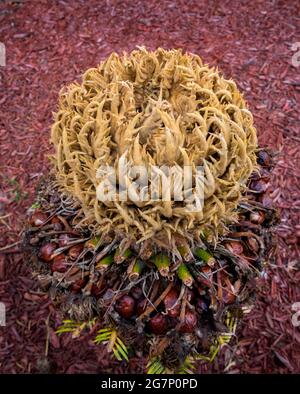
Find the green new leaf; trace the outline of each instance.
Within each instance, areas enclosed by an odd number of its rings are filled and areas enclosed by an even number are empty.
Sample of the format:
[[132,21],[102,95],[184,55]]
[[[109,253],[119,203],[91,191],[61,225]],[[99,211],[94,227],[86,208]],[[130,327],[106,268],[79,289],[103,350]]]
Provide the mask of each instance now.
[[147,374],[164,374],[165,372],[165,368],[162,364],[159,358],[154,358],[149,361],[147,365]]
[[115,357],[118,361],[124,361],[122,360],[128,361],[128,350],[126,346],[120,338],[118,337],[117,332],[115,328],[103,328],[98,331],[94,341],[95,344],[106,344],[107,346],[108,352],[113,352],[113,353]]
[[93,319],[85,322],[77,322],[72,320],[66,319],[68,320],[63,320],[63,324],[57,328],[56,332],[59,336],[60,335],[64,333],[72,333],[72,337],[73,339],[77,338],[82,334],[83,330],[87,328],[90,330],[93,328],[96,323],[96,318]]
[[182,365],[180,366],[176,372],[176,373],[181,374],[192,374],[194,373],[195,365],[194,365],[196,360],[191,356],[187,356]]

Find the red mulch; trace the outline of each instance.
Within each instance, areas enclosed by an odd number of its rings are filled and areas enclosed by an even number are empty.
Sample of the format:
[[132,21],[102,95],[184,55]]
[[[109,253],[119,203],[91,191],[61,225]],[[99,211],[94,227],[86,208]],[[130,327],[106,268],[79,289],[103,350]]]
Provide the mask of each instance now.
[[[203,0],[162,1],[159,5],[155,0],[115,1],[17,1],[0,2],[0,41],[6,45],[7,66],[0,68],[0,130],[1,152],[0,161],[1,173],[0,202],[1,248],[18,241],[26,209],[32,203],[35,185],[40,175],[48,172],[49,128],[56,105],[58,91],[64,84],[77,78],[86,68],[94,66],[112,51],[132,50],[136,45],[144,45],[151,49],[160,46],[167,48],[180,47],[199,54],[206,62],[219,66],[226,76],[232,76],[243,90],[253,112],[261,143],[281,152],[273,172],[270,197],[282,211],[282,222],[279,228],[279,252],[277,264],[268,268],[265,276],[259,280],[259,292],[255,308],[245,320],[239,331],[238,343],[231,350],[223,348],[222,356],[212,365],[199,367],[201,372],[224,372],[224,363],[229,373],[267,372],[300,373],[300,328],[292,325],[292,304],[300,301],[299,241],[300,233],[299,209],[300,145],[299,123],[300,113],[300,67],[292,67],[292,44],[300,41],[300,4],[297,0],[273,1],[260,0],[244,1],[223,0],[210,2]],[[142,372],[140,360],[132,360],[129,366],[121,366],[107,357],[102,349],[87,341],[70,341],[68,336],[58,338],[53,331],[61,318],[47,297],[39,293],[15,245],[0,254],[0,301],[5,302],[7,310],[7,327],[0,327],[0,372],[36,372],[40,371],[63,372]],[[48,352],[48,365],[44,360]]]

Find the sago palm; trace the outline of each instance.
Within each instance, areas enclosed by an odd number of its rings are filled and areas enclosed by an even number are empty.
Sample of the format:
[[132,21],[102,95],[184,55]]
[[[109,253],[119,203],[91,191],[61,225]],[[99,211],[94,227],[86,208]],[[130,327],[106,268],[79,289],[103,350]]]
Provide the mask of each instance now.
[[[48,291],[68,318],[58,332],[71,331],[77,335],[92,323],[101,326],[94,342],[105,343],[120,361],[135,353],[149,358],[148,367],[149,372],[191,371],[194,359],[213,360],[221,346],[234,336],[237,320],[253,305],[254,281],[272,255],[273,237],[271,230],[276,221],[276,213],[264,199],[272,163],[271,153],[258,148],[252,115],[234,81],[226,79],[215,69],[203,64],[199,56],[175,50],[158,49],[152,52],[140,47],[128,55],[112,54],[97,67],[86,71],[80,84],[75,83],[62,90],[51,133],[51,140],[55,149],[51,174],[40,182],[35,205],[31,210],[24,241],[33,270],[41,286]],[[196,188],[195,171],[200,166],[203,170],[203,203],[200,210],[190,209],[185,202],[174,199],[175,189],[171,187],[169,200],[153,198],[138,199],[136,189],[132,187],[136,179],[136,174],[118,172],[120,162],[131,168],[135,166],[146,168],[147,175],[154,165],[160,177],[159,191],[167,177],[160,167],[191,168],[189,197]],[[115,170],[116,194],[114,199],[100,200],[97,190],[104,178],[105,168]]]

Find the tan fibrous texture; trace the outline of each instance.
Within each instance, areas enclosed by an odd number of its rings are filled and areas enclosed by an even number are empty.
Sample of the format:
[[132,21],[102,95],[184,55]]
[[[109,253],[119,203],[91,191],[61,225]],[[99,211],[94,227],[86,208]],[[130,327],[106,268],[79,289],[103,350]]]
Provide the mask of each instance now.
[[[148,238],[165,237],[170,240],[177,234],[193,240],[207,230],[216,236],[224,231],[228,223],[235,218],[234,212],[251,172],[256,168],[256,158],[257,138],[252,116],[233,80],[227,80],[215,69],[203,64],[199,56],[176,50],[164,50],[160,48],[152,52],[139,48],[128,54],[120,55],[113,53],[97,67],[86,71],[81,84],[73,83],[61,92],[59,106],[52,129],[51,139],[56,149],[54,157],[56,169],[56,178],[61,189],[78,201],[85,218],[80,224],[101,233],[112,231],[116,234],[122,234],[140,242]],[[204,205],[202,212],[188,211],[182,201],[136,201],[134,195],[129,195],[128,201],[112,201],[102,202],[97,199],[96,189],[102,179],[97,176],[98,167],[108,165],[117,169],[119,158],[126,159],[130,165],[157,166],[192,166],[194,172],[197,166],[203,166],[205,178]],[[133,182],[133,178],[116,176],[120,186],[128,186]]]

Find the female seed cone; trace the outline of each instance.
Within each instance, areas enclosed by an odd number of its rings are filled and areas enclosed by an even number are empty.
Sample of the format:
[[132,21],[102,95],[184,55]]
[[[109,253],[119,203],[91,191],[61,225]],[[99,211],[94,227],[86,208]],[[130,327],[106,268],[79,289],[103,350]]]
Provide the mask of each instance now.
[[[36,276],[68,317],[76,321],[96,319],[105,331],[100,336],[118,358],[126,359],[126,342],[133,350],[164,360],[176,370],[185,357],[194,352],[210,355],[221,333],[233,332],[232,318],[241,314],[242,307],[248,304],[253,294],[250,282],[271,255],[271,228],[275,223],[273,210],[262,203],[272,162],[269,152],[257,151],[256,133],[251,115],[234,82],[223,78],[216,70],[205,65],[197,55],[159,49],[149,52],[141,48],[121,57],[114,53],[97,67],[86,71],[81,84],[73,84],[61,93],[59,106],[52,129],[51,138],[55,148],[53,180],[42,184],[38,196],[39,209],[31,216],[24,243]],[[174,187],[170,187],[170,201],[155,199],[138,200],[132,186],[136,175],[129,172],[121,175],[117,171],[119,162],[132,166],[144,166],[149,173],[151,166],[192,167],[191,192],[196,191],[195,168],[201,166],[204,172],[204,208],[199,211],[188,209],[188,203],[175,200]],[[117,188],[115,199],[102,201],[97,192],[105,174],[101,169],[110,167],[115,170]],[[257,187],[262,177],[257,171],[256,153],[263,173],[263,187]],[[121,198],[120,191],[128,189],[127,199]],[[248,179],[253,172],[252,188],[247,188]],[[167,181],[160,169],[161,183]],[[114,343],[122,348],[118,354]]]
[[[175,50],[164,50],[160,48],[152,53],[141,47],[128,55],[120,56],[114,53],[97,67],[86,71],[81,84],[72,84],[61,93],[59,107],[52,130],[51,138],[56,150],[54,157],[57,180],[61,190],[79,200],[84,219],[78,226],[88,226],[96,232],[108,232],[140,242],[151,238],[152,242],[172,245],[172,236],[176,233],[189,240],[199,237],[205,228],[216,238],[235,216],[235,210],[248,177],[256,167],[255,150],[257,146],[256,130],[253,126],[252,116],[234,82],[226,79],[215,69],[204,65],[199,56]],[[202,166],[204,173],[204,206],[202,212],[188,209],[173,198],[168,201],[160,201],[149,199],[142,200],[132,187],[135,174],[119,174],[119,165],[126,162],[128,166],[144,166],[149,173],[151,166],[181,168],[188,165],[193,169],[191,187],[195,193],[195,167]],[[104,174],[98,170],[109,166],[115,170],[116,182],[123,192],[126,187],[129,194],[124,198],[117,187],[114,200],[100,200],[97,191],[104,180]],[[157,190],[151,178],[148,185],[150,190]],[[159,169],[158,173],[164,183],[164,175]],[[174,197],[174,190],[170,190],[171,197]]]

